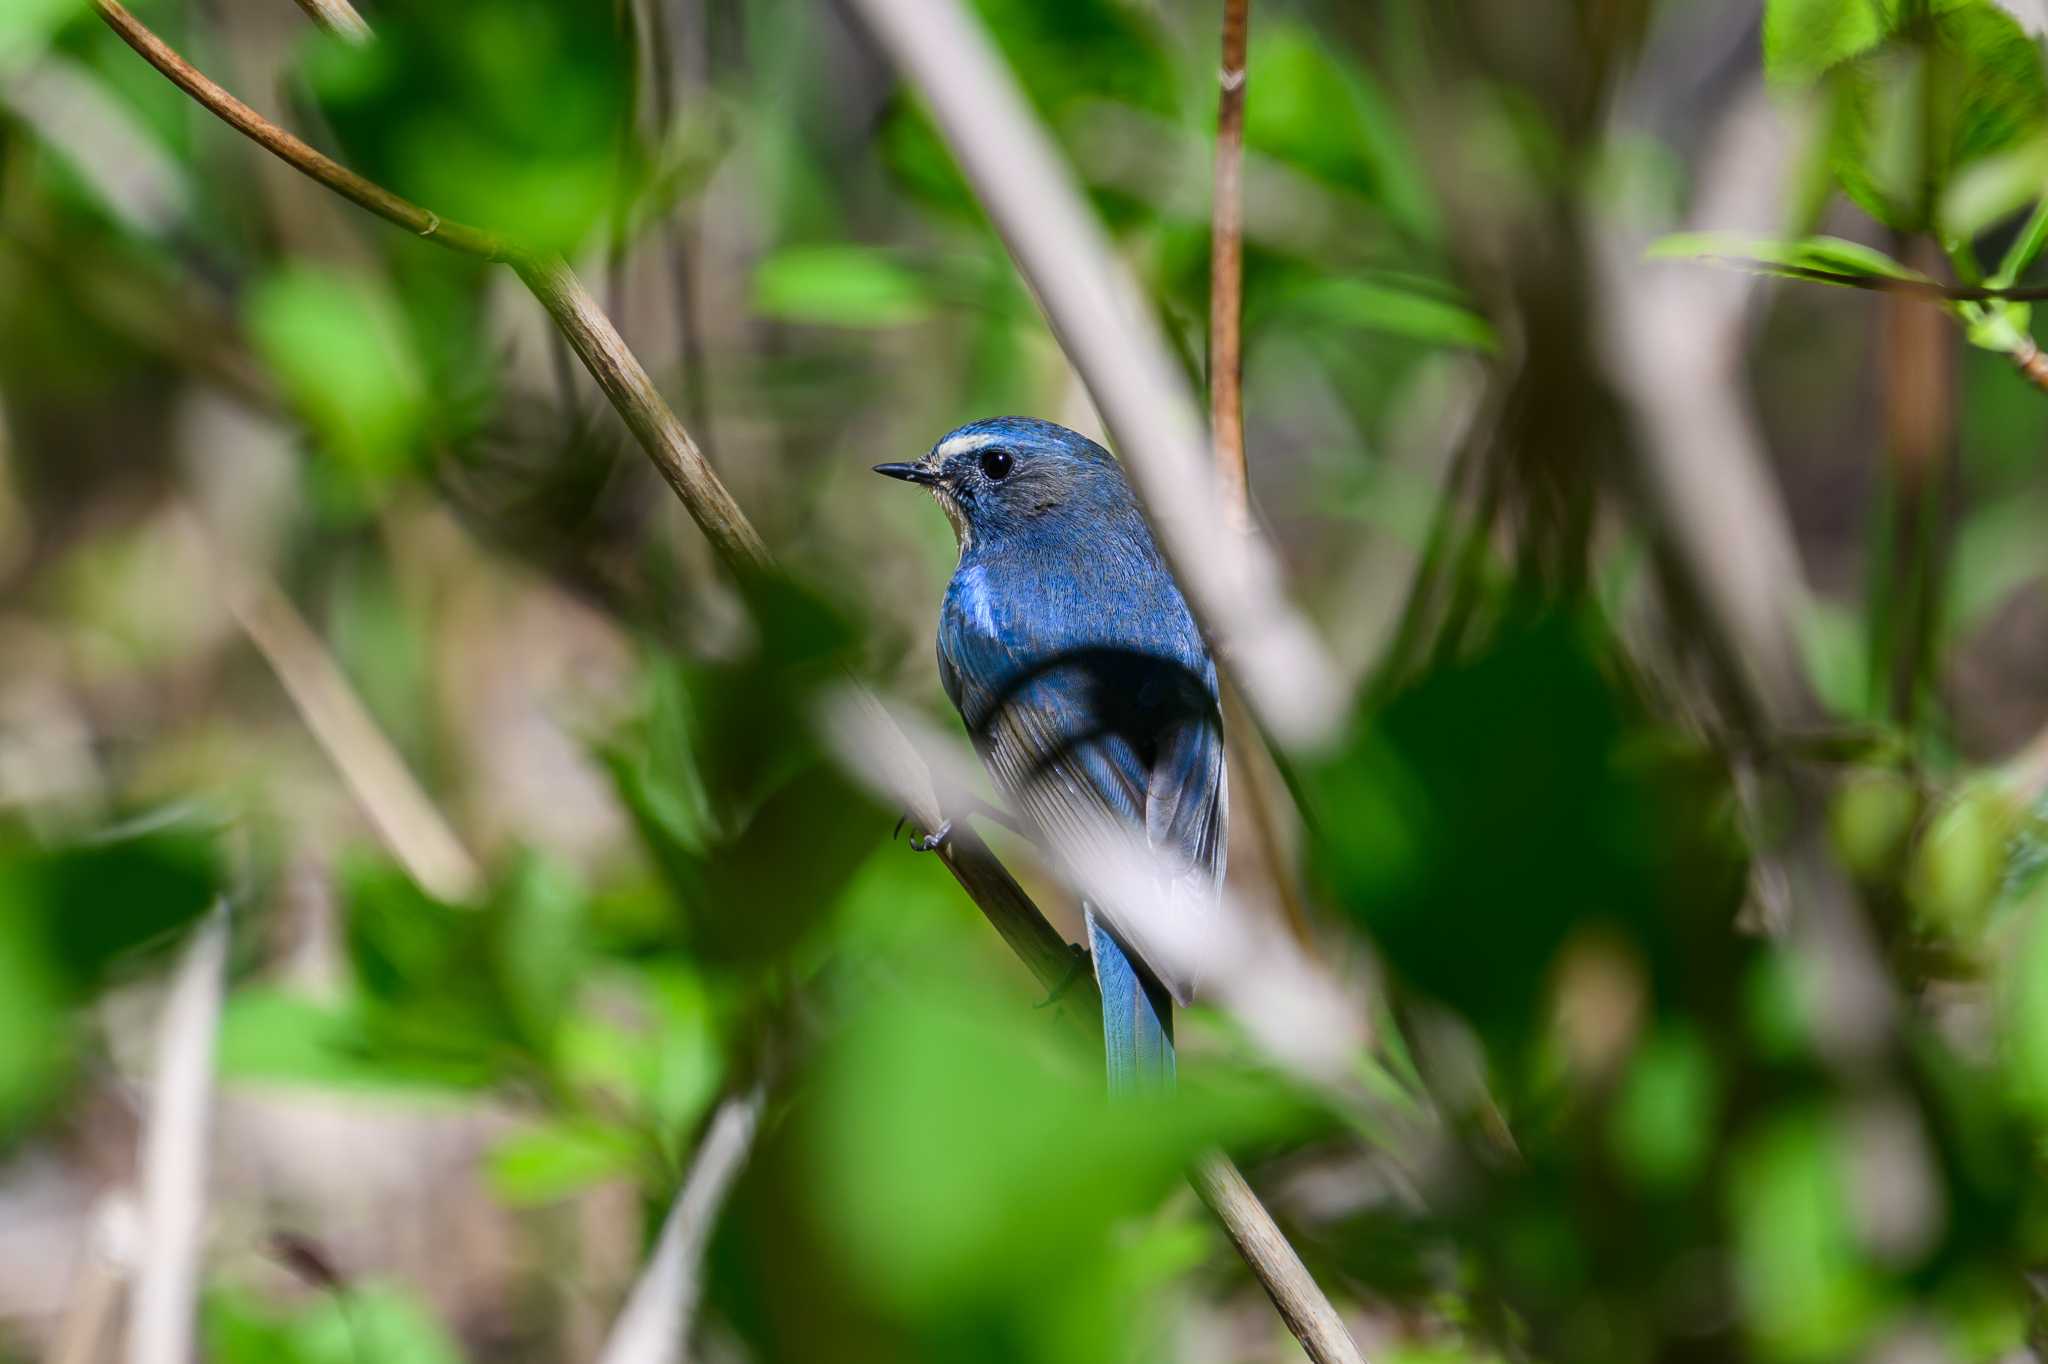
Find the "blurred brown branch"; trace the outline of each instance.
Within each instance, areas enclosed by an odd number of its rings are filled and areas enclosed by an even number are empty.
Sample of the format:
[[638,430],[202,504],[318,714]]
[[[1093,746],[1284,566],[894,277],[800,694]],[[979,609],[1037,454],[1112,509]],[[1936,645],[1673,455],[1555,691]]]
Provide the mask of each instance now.
[[225,602],[241,628],[275,674],[306,725],[339,772],[386,846],[421,887],[440,900],[459,903],[470,900],[484,888],[483,872],[377,724],[328,650],[276,585],[234,561],[216,546],[214,556]]

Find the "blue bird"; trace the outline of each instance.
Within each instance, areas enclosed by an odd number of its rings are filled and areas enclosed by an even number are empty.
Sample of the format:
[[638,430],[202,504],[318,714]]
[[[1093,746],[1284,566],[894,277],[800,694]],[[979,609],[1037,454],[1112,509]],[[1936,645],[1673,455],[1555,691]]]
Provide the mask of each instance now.
[[[959,561],[944,598],[937,635],[940,678],[998,788],[1084,883],[1087,851],[1107,829],[1149,850],[1167,910],[1183,914],[1214,905],[1225,871],[1227,816],[1226,770],[1215,666],[1119,466],[1107,450],[1072,430],[1034,419],[1004,416],[963,426],[944,437],[919,462],[878,465],[875,472],[927,487],[948,516],[959,543]],[[1084,900],[1089,945],[1101,994],[1109,1085],[1117,1093],[1170,1087],[1174,1069],[1172,1005],[1189,1003],[1192,983],[1133,950],[1134,927]]]

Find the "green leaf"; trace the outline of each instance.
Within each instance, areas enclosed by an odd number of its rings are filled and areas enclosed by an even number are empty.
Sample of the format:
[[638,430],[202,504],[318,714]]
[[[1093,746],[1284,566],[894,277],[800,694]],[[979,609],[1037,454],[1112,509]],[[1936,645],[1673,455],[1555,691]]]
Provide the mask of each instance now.
[[208,1294],[202,1311],[207,1357],[219,1364],[361,1364],[372,1359],[380,1364],[463,1364],[463,1356],[448,1331],[406,1291],[377,1285],[357,1285],[342,1293],[323,1294],[296,1310],[283,1310],[242,1289],[218,1289]]
[[399,309],[374,280],[304,267],[291,267],[269,278],[256,290],[248,306],[248,324],[257,349],[324,446],[373,481],[382,481],[409,468],[414,459],[427,413],[422,371]]
[[443,1068],[413,1064],[405,1052],[378,1046],[376,1038],[365,1029],[358,1001],[330,1004],[277,989],[257,987],[238,990],[228,999],[221,1022],[218,1065],[223,1078],[254,1083],[300,1085],[328,1090],[401,1094],[421,1099],[464,1091],[468,1086],[449,1086]]
[[633,1174],[643,1148],[629,1130],[587,1118],[539,1123],[498,1142],[485,1161],[485,1175],[494,1194],[511,1206],[538,1206],[559,1201],[603,1181]]
[[43,925],[19,882],[0,876],[0,1140],[20,1121],[42,1106],[69,1067],[71,1046],[66,1021],[62,984],[50,961]]
[[1868,278],[1928,282],[1927,277],[1873,248],[1831,236],[1814,236],[1790,241],[1729,233],[1708,232],[1671,234],[1652,244],[1646,255],[1652,259],[1698,259],[1770,275],[1811,280],[1811,272]]
[[330,38],[309,46],[305,72],[353,168],[448,217],[494,228],[535,249],[574,252],[630,194],[644,163],[644,150],[631,137],[632,53],[609,5],[539,0],[438,0],[431,4],[386,5],[377,14],[378,42],[360,47]]
[[1494,333],[1486,321],[1460,304],[1434,293],[1396,281],[1355,278],[1338,278],[1316,282],[1297,291],[1291,300],[1306,312],[1330,321],[1435,345],[1492,352],[1498,344]]
[[764,314],[790,321],[855,328],[877,328],[899,326],[921,321],[932,313],[932,299],[923,281],[878,250],[855,245],[787,247],[763,259],[756,268],[753,295],[755,308]]
[[1737,1282],[1749,1314],[1745,1324],[1770,1356],[1803,1364],[1853,1355],[1882,1310],[1879,1284],[1860,1249],[1850,1198],[1851,1150],[1841,1124],[1823,1112],[1795,1112],[1769,1118],[1739,1146],[1728,1188],[1735,1233]]
[[[1941,234],[1953,242],[1966,243],[2040,197],[2048,179],[2048,137],[1987,157],[1962,170],[1947,187],[1938,209]],[[2038,212],[2011,245],[1993,284],[2010,283],[2038,253],[2044,238],[2048,238],[2048,218]]]
[[1765,9],[1763,40],[1766,73],[1772,80],[1782,82],[1806,81],[1873,47],[1890,34],[1895,22],[1896,5],[1885,0],[1770,0]]
[[1712,1056],[1703,1041],[1689,1030],[1672,1026],[1650,1040],[1634,1058],[1609,1120],[1608,1138],[1620,1163],[1638,1182],[1655,1191],[1681,1187],[1697,1176],[1714,1149],[1718,1083]]
[[1412,237],[1430,241],[1440,234],[1439,215],[1429,183],[1403,126],[1364,69],[1343,59],[1324,35],[1302,24],[1280,21],[1258,26],[1248,64],[1257,94],[1246,101],[1245,141],[1249,151],[1265,154],[1331,183],[1358,190]]
[[7,74],[35,59],[58,30],[84,9],[83,0],[7,0],[6,5],[0,5],[0,75]]

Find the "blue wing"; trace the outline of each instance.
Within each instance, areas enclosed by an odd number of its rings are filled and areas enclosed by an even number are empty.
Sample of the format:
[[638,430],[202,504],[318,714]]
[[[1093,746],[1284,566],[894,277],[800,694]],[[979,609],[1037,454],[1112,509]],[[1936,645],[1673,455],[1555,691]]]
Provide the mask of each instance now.
[[[1056,848],[1080,846],[1105,816],[1142,833],[1168,864],[1174,908],[1194,913],[1213,900],[1224,874],[1228,796],[1214,666],[1170,581],[1165,602],[1155,593],[1138,592],[1128,611],[1090,617],[1036,593],[1003,594],[1005,600],[1037,603],[1039,611],[1006,610],[985,591],[949,592],[939,632],[940,677],[997,784]],[[1146,986],[1163,980],[1174,1000],[1190,1000],[1193,981],[1164,972],[1137,952],[1138,990],[1117,1004],[1137,1006]],[[1131,936],[1091,915],[1091,932],[1102,978],[1102,937],[1129,953]],[[1106,1020],[1109,1008],[1110,979],[1104,979]],[[978,588],[972,566],[961,575]]]

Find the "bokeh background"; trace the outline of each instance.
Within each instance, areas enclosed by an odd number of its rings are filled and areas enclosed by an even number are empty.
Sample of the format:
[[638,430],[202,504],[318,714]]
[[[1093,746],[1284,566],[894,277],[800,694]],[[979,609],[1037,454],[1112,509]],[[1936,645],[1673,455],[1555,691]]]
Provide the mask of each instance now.
[[[1354,695],[1339,740],[1270,757],[1274,841],[1235,821],[1232,880],[1372,1025],[1335,1075],[1288,1064],[1242,1013],[1200,1006],[1182,1022],[1182,1096],[1155,1112],[1100,1100],[1099,1061],[935,861],[905,851],[893,810],[819,743],[813,702],[846,669],[946,727],[930,637],[955,547],[942,515],[868,466],[917,456],[954,424],[1003,412],[1101,424],[928,115],[849,7],[820,0],[381,0],[367,50],[322,37],[286,0],[138,0],[133,11],[215,79],[353,168],[441,212],[570,256],[783,565],[777,581],[735,584],[515,277],[372,220],[227,130],[147,67],[78,0],[0,1],[0,1360],[115,1358],[152,1248],[141,1211],[178,963],[227,922],[200,1264],[203,1357],[228,1363],[595,1359],[718,1104],[759,1091],[760,1130],[707,1251],[691,1355],[710,1360],[1283,1361],[1300,1352],[1180,1172],[1209,1145],[1233,1151],[1373,1360],[2022,1360],[2047,1339],[2048,899],[2037,810],[2048,787],[2048,394],[2026,377],[2028,309],[1867,285],[2023,283],[2047,223],[2048,101],[2037,0],[1254,0],[1246,127],[1245,414],[1256,518]],[[1219,6],[1139,0],[979,0],[975,5],[1200,387],[1205,378]],[[1026,844],[988,833],[1069,937],[1076,915]]]

